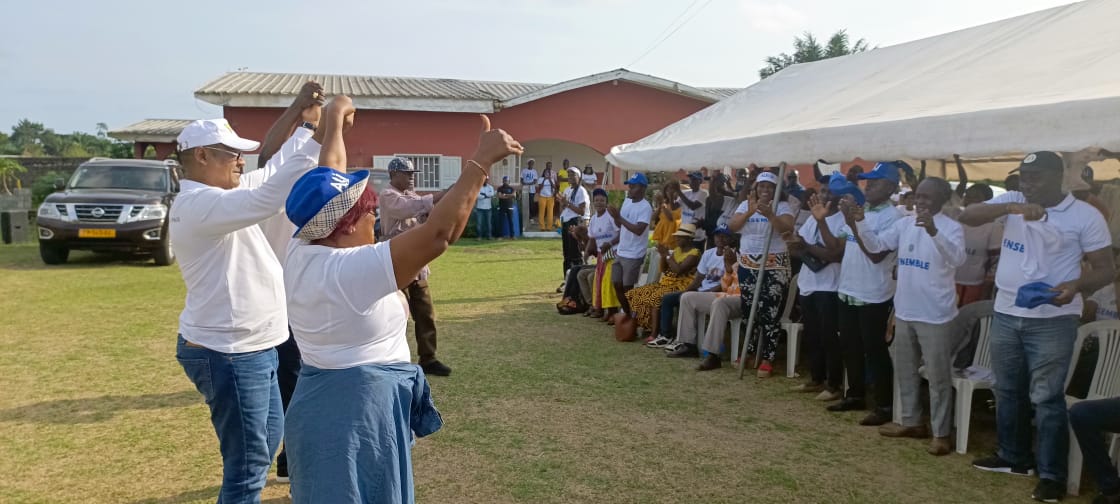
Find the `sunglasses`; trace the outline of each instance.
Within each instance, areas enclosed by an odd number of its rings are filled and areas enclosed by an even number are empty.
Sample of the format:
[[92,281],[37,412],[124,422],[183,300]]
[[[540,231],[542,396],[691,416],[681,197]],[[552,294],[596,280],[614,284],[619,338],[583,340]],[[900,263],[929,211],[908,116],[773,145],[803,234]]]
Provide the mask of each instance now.
[[217,148],[215,147],[205,146],[201,148],[209,150],[217,151],[225,153],[235,157],[236,160],[241,160],[243,156],[243,153],[239,151],[232,151],[224,149]]

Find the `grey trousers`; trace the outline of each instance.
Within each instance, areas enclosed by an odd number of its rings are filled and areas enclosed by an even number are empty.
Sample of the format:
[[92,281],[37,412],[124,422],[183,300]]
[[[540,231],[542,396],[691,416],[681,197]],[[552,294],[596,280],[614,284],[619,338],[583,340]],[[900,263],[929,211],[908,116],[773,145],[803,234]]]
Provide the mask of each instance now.
[[952,355],[958,339],[952,323],[932,324],[896,319],[893,345],[895,349],[894,360],[894,372],[900,388],[901,423],[905,427],[919,426],[922,422],[921,387],[919,368],[924,365],[926,377],[929,383],[930,407],[930,416],[933,435],[937,437],[949,437],[951,432],[953,399],[952,378]]
[[581,293],[585,302],[589,305],[593,305],[593,286],[592,284],[595,277],[596,268],[592,266],[581,270],[577,273],[577,277]]
[[678,317],[677,336],[676,340],[680,343],[688,343],[693,345],[698,344],[697,321],[710,313],[710,307],[713,301],[717,299],[719,293],[709,292],[687,292],[681,295]]
[[728,295],[712,301],[709,309],[710,319],[701,348],[705,351],[717,355],[721,353],[726,329],[730,320],[743,317],[742,310],[742,298],[737,295]]

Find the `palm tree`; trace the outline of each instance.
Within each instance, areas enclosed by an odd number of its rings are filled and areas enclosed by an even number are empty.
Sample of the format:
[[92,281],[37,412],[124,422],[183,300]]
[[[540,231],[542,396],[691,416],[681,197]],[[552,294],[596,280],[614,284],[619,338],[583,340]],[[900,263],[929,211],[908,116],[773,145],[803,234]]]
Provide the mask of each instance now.
[[26,168],[14,160],[9,158],[0,158],[0,188],[8,195],[12,194],[10,185],[14,185],[19,189],[19,183],[18,174],[27,172]]
[[782,53],[777,56],[770,56],[765,59],[766,66],[759,71],[760,78],[764,79],[793,64],[803,63],[863,52],[870,49],[865,39],[859,39],[852,45],[846,30],[839,30],[830,37],[826,45],[822,46],[812,33],[806,32],[801,36],[795,37],[793,54]]

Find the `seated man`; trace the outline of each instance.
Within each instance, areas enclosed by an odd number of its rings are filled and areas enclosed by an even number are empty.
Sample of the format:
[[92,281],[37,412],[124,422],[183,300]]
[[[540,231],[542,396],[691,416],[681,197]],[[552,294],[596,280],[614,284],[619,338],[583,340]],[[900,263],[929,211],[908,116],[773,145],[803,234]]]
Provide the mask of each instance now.
[[1070,408],[1069,413],[1070,424],[1080,446],[1086,467],[1096,481],[1099,493],[1098,497],[1093,500],[1093,504],[1120,504],[1120,477],[1115,466],[1109,457],[1108,446],[1104,433],[1120,433],[1120,397],[1115,398],[1079,402]]
[[[738,263],[739,251],[730,246],[725,247],[723,255],[725,262],[725,272],[721,281],[721,292],[710,303],[708,307],[709,320],[701,348],[704,354],[704,360],[697,366],[696,371],[704,371],[716,369],[721,367],[721,360],[720,355],[722,351],[725,332],[725,328],[730,320],[742,318],[742,305],[738,275]],[[682,321],[682,325],[687,323]]]
[[673,307],[679,306],[679,319],[675,344],[669,347],[668,358],[699,357],[697,337],[696,320],[707,314],[711,304],[724,292],[720,282],[728,268],[734,269],[736,257],[729,245],[731,240],[730,230],[724,226],[715,230],[716,246],[704,252],[697,270],[696,278],[685,292],[668,294],[662,298],[661,325],[664,332],[671,325]]

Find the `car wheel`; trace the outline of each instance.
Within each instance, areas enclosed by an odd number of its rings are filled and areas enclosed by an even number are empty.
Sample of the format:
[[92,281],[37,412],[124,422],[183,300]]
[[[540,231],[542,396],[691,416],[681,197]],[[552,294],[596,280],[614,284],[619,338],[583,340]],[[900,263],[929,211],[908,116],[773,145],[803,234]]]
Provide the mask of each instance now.
[[67,262],[70,250],[67,247],[42,243],[40,243],[40,252],[41,258],[46,265],[54,265],[63,264]]
[[154,251],[153,255],[156,265],[161,266],[168,266],[174,264],[176,259],[170,240],[165,232],[163,239],[161,240],[159,248]]

